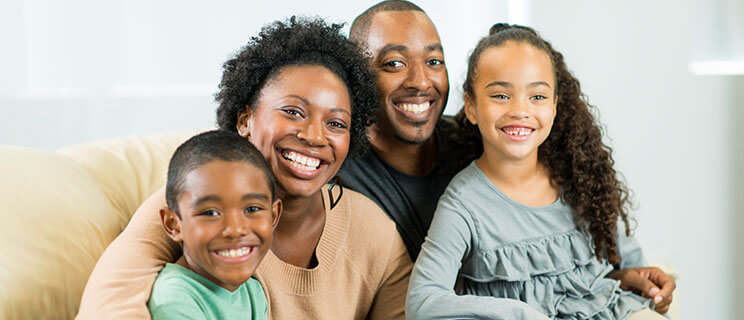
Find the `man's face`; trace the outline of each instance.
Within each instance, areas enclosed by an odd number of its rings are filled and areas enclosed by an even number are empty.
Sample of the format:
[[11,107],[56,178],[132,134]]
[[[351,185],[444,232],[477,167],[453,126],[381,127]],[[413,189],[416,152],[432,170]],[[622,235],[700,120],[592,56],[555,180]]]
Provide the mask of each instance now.
[[373,56],[372,66],[376,74],[376,82],[380,92],[381,106],[378,115],[378,126],[382,133],[391,133],[400,141],[411,144],[421,144],[427,141],[433,133],[434,128],[446,105],[449,87],[443,52],[438,34],[433,24],[425,13],[417,11],[383,11],[373,17],[366,43]]

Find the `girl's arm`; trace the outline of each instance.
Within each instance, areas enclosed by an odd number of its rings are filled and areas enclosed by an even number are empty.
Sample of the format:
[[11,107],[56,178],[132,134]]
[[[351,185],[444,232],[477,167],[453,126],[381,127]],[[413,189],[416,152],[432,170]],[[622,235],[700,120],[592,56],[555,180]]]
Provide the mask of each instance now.
[[162,187],[143,203],[134,215],[125,229],[108,247],[98,261],[87,283],[82,299],[77,319],[150,319],[150,314],[147,305],[155,278],[166,262],[174,262],[180,254],[180,247],[169,239],[161,226],[159,210],[166,206],[164,191]]
[[411,319],[441,319],[464,318],[497,319],[549,319],[545,315],[537,311],[525,303],[518,300],[466,295],[455,295],[454,287],[462,259],[469,255],[475,241],[474,223],[467,211],[458,200],[446,194],[440,201],[427,236],[413,269],[406,302],[406,318]]

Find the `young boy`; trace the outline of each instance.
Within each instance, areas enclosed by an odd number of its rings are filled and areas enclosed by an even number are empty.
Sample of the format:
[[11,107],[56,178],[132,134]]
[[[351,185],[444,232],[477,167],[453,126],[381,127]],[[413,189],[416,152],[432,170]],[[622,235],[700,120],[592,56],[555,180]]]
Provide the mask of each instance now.
[[275,198],[275,181],[261,153],[247,140],[234,133],[223,131],[210,131],[193,137],[177,148],[169,164],[166,188],[166,199],[168,207],[160,211],[162,224],[169,237],[182,244],[183,256],[174,264],[166,264],[156,279],[148,305],[153,319],[267,319],[267,300],[260,283],[252,276],[258,265],[270,247],[273,231],[281,213],[281,201]]

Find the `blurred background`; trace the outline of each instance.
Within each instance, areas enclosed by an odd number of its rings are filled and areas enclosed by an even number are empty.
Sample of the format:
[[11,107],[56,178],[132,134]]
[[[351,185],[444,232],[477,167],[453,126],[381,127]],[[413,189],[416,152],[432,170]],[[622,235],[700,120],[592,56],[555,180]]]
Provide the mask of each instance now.
[[[535,27],[566,57],[567,63],[581,82],[589,101],[600,109],[600,121],[606,125],[607,143],[613,147],[617,169],[623,173],[634,195],[637,236],[651,262],[671,265],[678,271],[683,319],[736,319],[744,294],[744,282],[739,270],[744,262],[744,217],[744,102],[744,0],[579,1],[517,0],[416,1],[430,16],[441,34],[450,76],[450,100],[446,113],[453,114],[461,107],[465,62],[470,50],[494,22],[519,23]],[[214,94],[220,79],[222,63],[259,31],[263,24],[295,14],[319,16],[333,22],[348,22],[376,1],[193,1],[4,0],[0,4],[0,144],[18,145],[53,151],[62,146],[107,138],[214,126]]]

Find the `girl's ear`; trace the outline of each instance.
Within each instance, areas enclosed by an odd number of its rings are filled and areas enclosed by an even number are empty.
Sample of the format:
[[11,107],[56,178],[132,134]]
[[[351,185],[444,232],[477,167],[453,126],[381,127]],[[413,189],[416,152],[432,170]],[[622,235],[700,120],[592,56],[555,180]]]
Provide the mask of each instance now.
[[464,107],[466,115],[466,116],[471,124],[476,125],[477,125],[477,119],[476,115],[477,115],[475,108],[474,101],[470,96],[471,95],[466,93],[464,96]]
[[181,233],[181,219],[176,215],[174,211],[167,207],[160,209],[160,215],[162,224],[164,229],[170,238],[175,242],[183,242],[183,237]]
[[237,123],[236,128],[239,135],[244,138],[250,138],[250,121],[252,114],[252,110],[250,106],[246,106],[244,111],[239,114]]
[[272,207],[272,213],[271,211],[272,219],[272,230],[273,228],[274,230],[278,223],[283,209],[282,205],[282,201],[280,199],[276,199],[273,204]]

